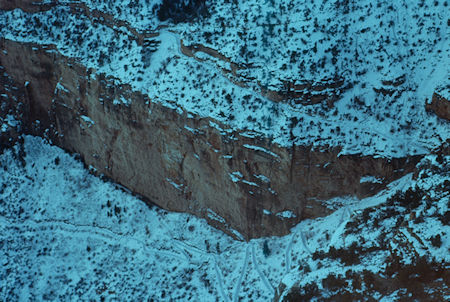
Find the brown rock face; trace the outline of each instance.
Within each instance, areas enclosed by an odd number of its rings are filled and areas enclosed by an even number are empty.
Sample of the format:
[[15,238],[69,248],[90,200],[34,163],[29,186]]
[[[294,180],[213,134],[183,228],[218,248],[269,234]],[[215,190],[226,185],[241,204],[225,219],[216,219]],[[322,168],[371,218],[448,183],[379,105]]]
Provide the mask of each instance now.
[[[165,107],[132,90],[127,85],[115,85],[112,80],[87,69],[74,61],[61,55],[51,47],[24,44],[3,40],[0,44],[0,62],[19,86],[28,81],[26,89],[26,100],[30,113],[29,132],[40,135],[47,133],[55,144],[69,151],[81,154],[86,164],[92,166],[101,173],[164,208],[175,211],[189,212],[207,219],[210,223],[234,236],[233,229],[241,233],[245,239],[263,236],[286,234],[292,226],[301,220],[327,214],[330,210],[324,201],[334,197],[349,195],[364,196],[376,193],[387,183],[411,171],[418,159],[389,159],[355,156],[338,156],[339,148],[316,150],[306,146],[281,147],[264,138],[252,138],[232,130],[212,119],[189,115],[185,112]],[[382,183],[360,182],[362,176],[372,176],[380,179]],[[285,211],[290,211],[289,215],[280,215]]]
[[448,121],[450,121],[450,100],[448,100],[443,97],[437,93],[433,93],[432,100],[430,104],[426,103],[426,110],[429,111],[433,112],[439,117]]
[[27,119],[26,114],[29,110],[23,101],[25,98],[25,91],[24,87],[17,87],[12,79],[4,72],[4,68],[0,65],[0,153],[2,153],[4,149],[13,146],[20,138],[20,134],[25,126],[22,122]]
[[12,10],[18,8],[28,12],[39,12],[47,10],[56,5],[57,1],[58,0],[51,1],[35,0],[3,0],[1,1],[0,2],[0,10]]

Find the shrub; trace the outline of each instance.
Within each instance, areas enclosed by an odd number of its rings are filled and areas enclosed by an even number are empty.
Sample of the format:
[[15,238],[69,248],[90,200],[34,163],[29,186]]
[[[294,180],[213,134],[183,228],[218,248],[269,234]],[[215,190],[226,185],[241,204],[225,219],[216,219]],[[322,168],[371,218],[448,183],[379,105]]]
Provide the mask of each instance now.
[[370,208],[366,208],[366,210],[365,208],[362,214],[362,217],[363,221],[369,221],[370,217],[371,208],[370,210]]
[[450,211],[446,211],[441,217],[439,217],[440,220],[443,225],[445,225],[449,226],[450,224]]
[[307,284],[301,288],[292,288],[290,292],[286,295],[283,301],[308,301],[315,297],[316,297],[320,296],[320,292],[317,285],[314,283],[309,283]]
[[388,200],[388,204],[392,204],[399,205],[405,207],[409,209],[414,209],[418,207],[424,195],[424,193],[421,189],[416,187],[417,188],[410,188],[406,191],[405,192],[399,191],[390,198]]
[[271,253],[270,248],[269,248],[267,240],[265,240],[263,244],[263,253],[265,257],[268,257]]
[[191,21],[196,18],[207,14],[206,0],[163,0],[161,5],[159,7],[155,7],[153,11],[157,11],[158,18],[162,21],[171,20],[176,23]]
[[433,246],[438,248],[441,247],[442,243],[442,240],[440,234],[435,235],[430,238],[431,243]]
[[330,274],[329,276],[322,280],[322,283],[323,287],[333,291],[337,291],[341,289],[346,287],[346,285],[347,285],[345,280],[340,278],[335,275]]

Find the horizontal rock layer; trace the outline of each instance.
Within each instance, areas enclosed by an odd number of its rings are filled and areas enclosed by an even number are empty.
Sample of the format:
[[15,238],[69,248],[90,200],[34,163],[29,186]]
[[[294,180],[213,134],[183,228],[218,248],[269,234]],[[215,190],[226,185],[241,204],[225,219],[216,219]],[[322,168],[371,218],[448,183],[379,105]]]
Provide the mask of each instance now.
[[[51,46],[34,45],[1,40],[0,63],[16,83],[25,89],[25,102],[29,111],[28,132],[37,135],[47,135],[57,145],[71,152],[79,153],[87,165],[94,167],[96,171],[123,185],[165,209],[191,213],[205,218],[213,225],[236,237],[241,237],[232,230],[236,230],[247,240],[255,237],[287,234],[291,227],[303,219],[321,216],[331,212],[326,200],[336,197],[350,195],[361,197],[376,193],[388,183],[413,170],[418,157],[388,159],[354,155],[339,156],[339,148],[316,150],[308,146],[295,146],[284,148],[274,144],[267,138],[254,137],[232,130],[212,119],[193,115],[178,108],[168,108],[131,89],[126,85],[115,84],[114,79],[96,74],[95,70],[87,69],[72,59],[62,56]],[[380,180],[373,182],[360,181],[365,176]]]

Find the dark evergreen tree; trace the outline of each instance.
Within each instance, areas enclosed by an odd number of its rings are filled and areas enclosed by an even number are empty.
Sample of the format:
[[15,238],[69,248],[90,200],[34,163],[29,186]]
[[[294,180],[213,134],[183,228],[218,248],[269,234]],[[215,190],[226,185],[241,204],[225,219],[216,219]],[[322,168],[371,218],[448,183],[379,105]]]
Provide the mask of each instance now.
[[267,240],[265,240],[263,244],[263,253],[265,257],[268,257],[271,253],[270,248],[269,248]]
[[198,17],[204,16],[207,12],[206,0],[163,0],[161,5],[154,10],[158,12],[157,13],[159,20],[163,21],[167,20],[171,20],[175,23],[185,22],[190,21]]

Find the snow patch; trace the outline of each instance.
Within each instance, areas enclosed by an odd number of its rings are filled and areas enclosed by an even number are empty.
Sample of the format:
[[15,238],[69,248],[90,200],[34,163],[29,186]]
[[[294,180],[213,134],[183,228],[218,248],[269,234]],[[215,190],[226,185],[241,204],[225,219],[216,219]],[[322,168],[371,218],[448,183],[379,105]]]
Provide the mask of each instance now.
[[297,216],[291,211],[286,210],[288,211],[284,211],[282,212],[276,213],[276,216],[282,218],[288,218],[286,219],[292,218],[296,218]]
[[361,177],[360,182],[361,183],[377,183],[382,184],[383,182],[383,180],[379,178],[377,178],[373,176],[368,175],[366,176]]

